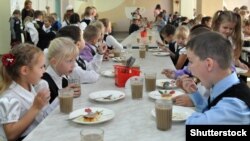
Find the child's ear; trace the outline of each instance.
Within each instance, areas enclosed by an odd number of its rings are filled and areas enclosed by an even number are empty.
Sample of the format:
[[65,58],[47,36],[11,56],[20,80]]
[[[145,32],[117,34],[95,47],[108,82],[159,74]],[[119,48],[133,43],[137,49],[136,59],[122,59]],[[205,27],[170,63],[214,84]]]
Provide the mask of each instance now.
[[27,66],[23,66],[21,67],[20,68],[20,73],[21,75],[25,75],[29,74],[29,72],[30,68]]
[[51,57],[50,64],[54,66],[54,64],[55,66],[57,62],[56,58],[53,57],[52,59]]
[[94,38],[93,42],[94,40],[94,43],[97,43],[99,39],[99,37],[95,37],[97,38]]
[[213,63],[215,63],[213,59],[211,58],[207,58],[206,61],[206,65],[207,69],[209,72],[213,70],[215,64]]
[[76,44],[77,48],[80,48],[80,44],[81,45],[79,40],[78,42],[77,40]]

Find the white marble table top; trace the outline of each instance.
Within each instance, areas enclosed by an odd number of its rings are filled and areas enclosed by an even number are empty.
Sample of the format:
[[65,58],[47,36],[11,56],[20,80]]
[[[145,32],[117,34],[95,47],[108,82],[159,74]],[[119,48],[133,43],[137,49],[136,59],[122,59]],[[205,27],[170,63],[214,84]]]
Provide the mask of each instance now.
[[[129,88],[120,88],[115,86],[114,78],[110,78],[101,76],[98,82],[93,84],[82,84],[82,95],[78,98],[74,98],[74,110],[86,107],[101,107],[110,109],[115,112],[115,117],[111,120],[104,123],[97,124],[93,125],[88,125],[78,124],[68,120],[68,115],[59,112],[59,106],[27,136],[24,140],[25,141],[80,141],[80,130],[88,128],[96,128],[96,127],[104,129],[104,141],[160,141],[164,140],[181,141],[185,140],[185,122],[173,122],[171,130],[165,131],[161,131],[156,128],[156,123],[154,119],[151,114],[151,111],[154,107],[154,100],[149,98],[146,92],[144,92],[143,98],[139,100],[132,100],[131,95]],[[151,52],[147,52],[146,59],[144,60],[137,59],[137,63],[141,65],[142,73],[146,71],[153,71],[157,73],[157,79],[166,78],[161,74],[162,68],[170,68],[174,69],[173,64],[169,56],[160,57],[156,56],[153,56]],[[119,101],[114,102],[110,103],[103,103],[91,101],[87,96],[92,92],[99,91],[102,90],[117,90],[125,92],[126,94],[125,98]],[[109,69],[113,68],[114,63],[112,60],[104,62],[103,61],[102,70]],[[138,57],[138,50],[133,50],[133,56]]]
[[[126,38],[121,42],[122,45],[126,47],[130,44],[133,48],[137,48],[141,45],[145,44],[149,46],[149,48],[156,48],[159,46],[156,43],[156,41],[162,42],[160,36],[159,32],[156,30],[151,29],[147,29],[147,37],[142,38],[140,35],[140,33],[142,29],[139,30],[132,33]],[[152,38],[150,42],[148,36],[152,36]],[[139,37],[140,41],[138,43],[137,40]]]

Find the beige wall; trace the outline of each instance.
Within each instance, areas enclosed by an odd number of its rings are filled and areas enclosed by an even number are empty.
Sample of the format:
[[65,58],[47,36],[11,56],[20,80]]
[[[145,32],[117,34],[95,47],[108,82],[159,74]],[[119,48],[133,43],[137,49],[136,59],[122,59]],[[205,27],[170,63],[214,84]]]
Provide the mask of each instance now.
[[198,15],[200,13],[204,15],[205,16],[213,16],[214,13],[218,10],[222,10],[223,8],[223,0],[197,0],[197,11]]
[[166,9],[168,13],[172,13],[172,0],[150,0],[143,2],[145,1],[139,0],[89,0],[88,2],[78,1],[71,2],[71,5],[73,2],[75,10],[75,11],[81,14],[83,13],[86,6],[90,6],[92,5],[96,7],[98,11],[100,19],[101,18],[108,18],[114,23],[113,26],[113,30],[116,31],[128,31],[130,21],[126,15],[125,13],[125,9],[140,7],[143,9],[145,9],[143,14],[142,12],[142,16],[148,17],[149,20],[154,20],[153,14],[153,10],[154,10],[156,4],[161,4],[162,8],[162,9]]
[[180,13],[183,17],[184,16],[189,17],[187,18],[191,19],[195,16],[194,15],[193,9],[196,9],[196,0],[181,0],[180,3],[180,8],[181,6]]
[[[32,1],[32,5],[33,9],[38,10],[46,10],[45,7],[46,5],[50,6],[51,10],[51,12],[54,12],[55,11],[54,7],[55,9],[55,1],[53,0],[30,0]],[[10,10],[11,14],[14,10],[19,8],[20,10],[23,9],[25,0],[10,0],[11,4],[11,12]]]
[[224,0],[224,5],[227,9],[232,10],[236,7],[240,7],[243,5],[249,6],[247,7],[250,8],[249,5],[250,7],[250,1],[248,0]]
[[[0,3],[0,8],[2,12],[0,12],[1,21],[0,24],[0,54],[3,54],[8,52],[10,48],[10,29],[9,24],[8,20],[9,22],[10,12],[11,11],[10,8],[11,8],[10,1],[5,1],[1,0]],[[4,11],[6,12],[3,12]]]

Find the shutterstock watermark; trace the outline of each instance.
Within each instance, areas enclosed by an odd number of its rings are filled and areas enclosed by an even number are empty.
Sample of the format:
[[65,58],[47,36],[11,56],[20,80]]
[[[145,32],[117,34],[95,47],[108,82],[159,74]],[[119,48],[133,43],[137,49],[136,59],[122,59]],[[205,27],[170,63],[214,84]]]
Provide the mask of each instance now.
[[216,139],[222,138],[220,139],[240,139],[240,141],[245,140],[249,140],[250,134],[250,125],[186,125],[186,140],[188,141],[188,140],[192,141],[198,139],[203,139],[207,138]]

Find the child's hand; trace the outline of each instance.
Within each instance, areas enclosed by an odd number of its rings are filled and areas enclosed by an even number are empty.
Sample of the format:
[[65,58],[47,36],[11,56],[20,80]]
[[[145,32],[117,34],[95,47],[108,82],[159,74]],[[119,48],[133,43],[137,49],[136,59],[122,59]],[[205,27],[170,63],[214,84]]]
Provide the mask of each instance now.
[[97,49],[97,52],[102,55],[108,50],[106,49],[108,49],[106,44],[102,43],[100,43]]
[[110,57],[109,58],[110,51],[108,49],[104,54],[103,59],[104,61],[108,61]]
[[175,78],[175,71],[170,69],[163,69],[163,71],[161,73],[165,75],[167,77],[173,79]]
[[160,48],[164,47],[164,44],[160,43],[162,42],[156,41],[156,43]]
[[247,65],[241,62],[239,63],[239,67],[245,70],[248,70],[249,69]]
[[176,82],[176,85],[181,88],[188,93],[192,93],[197,91],[197,87],[195,82],[193,78],[188,76],[189,75],[184,75],[180,77],[179,77]]
[[166,52],[170,52],[170,53],[172,52],[168,49],[170,48],[166,48],[165,47],[161,48],[161,49]]
[[68,87],[73,89],[74,90],[74,94],[73,97],[75,98],[80,96],[81,94],[81,86],[80,85],[75,83],[72,83],[68,85]]
[[40,90],[39,91],[35,97],[33,103],[33,105],[32,105],[35,109],[40,110],[46,105],[49,103],[50,97],[50,90],[46,88],[44,88]]
[[172,98],[173,102],[174,102],[174,104],[181,106],[189,107],[193,107],[194,105],[191,99],[188,95],[184,94],[182,95],[180,95]]

